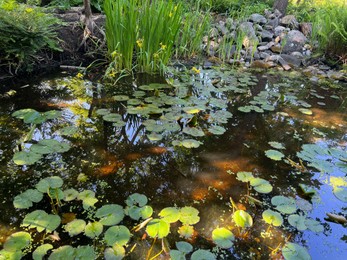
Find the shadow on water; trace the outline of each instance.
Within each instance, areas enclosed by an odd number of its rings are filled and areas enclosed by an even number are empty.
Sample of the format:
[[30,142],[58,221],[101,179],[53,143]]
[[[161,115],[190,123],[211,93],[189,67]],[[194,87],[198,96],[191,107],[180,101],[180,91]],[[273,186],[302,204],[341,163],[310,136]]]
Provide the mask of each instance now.
[[[347,256],[345,227],[337,224],[326,222],[324,218],[327,212],[343,213],[342,209],[346,210],[346,204],[336,199],[322,174],[313,169],[300,171],[300,164],[296,153],[301,150],[302,144],[319,142],[324,146],[337,146],[346,151],[347,138],[346,89],[319,86],[291,77],[268,75],[248,75],[241,77],[237,74],[227,73],[225,78],[212,71],[206,71],[198,75],[177,77],[170,79],[175,88],[146,92],[138,87],[155,82],[162,83],[167,81],[142,76],[135,82],[129,81],[114,88],[108,88],[99,84],[64,75],[24,87],[7,89],[0,96],[0,195],[2,199],[0,221],[0,240],[2,241],[20,225],[23,214],[13,208],[12,199],[20,192],[32,187],[44,176],[60,175],[69,187],[94,190],[105,201],[122,205],[127,196],[136,192],[146,194],[155,212],[159,212],[164,207],[193,205],[200,211],[200,221],[196,226],[197,236],[193,242],[196,248],[212,248],[211,232],[218,227],[226,226],[238,236],[233,249],[218,252],[220,257],[243,259],[247,258],[266,259],[279,246],[291,241],[307,247],[313,259],[340,259],[342,254]],[[182,132],[180,123],[187,125],[194,116],[172,117],[170,128],[160,129],[160,121],[163,115],[183,110],[179,104],[193,98],[214,101],[223,100],[222,110],[231,112],[233,117],[220,124],[226,131],[215,136],[204,130],[205,135],[200,137],[189,137],[203,142],[198,148],[190,149],[180,146],[173,146],[172,141],[189,135]],[[18,140],[29,131],[28,125],[10,116],[13,112],[24,108],[32,108],[42,112],[54,109],[62,111],[62,117],[39,125],[32,136],[34,141],[51,138],[68,141],[72,147],[68,152],[46,156],[33,166],[18,166],[13,163],[12,157],[18,146]],[[284,227],[272,227],[271,237],[267,233],[268,225],[261,219],[264,208],[250,204],[248,195],[268,205],[275,194],[294,197],[298,203],[311,205],[308,216],[324,224],[324,232],[317,234],[310,231],[298,231],[285,221]],[[145,107],[143,98],[150,98],[153,105],[158,98],[181,98],[168,102],[159,113],[146,114],[141,112],[128,113],[129,104],[125,101],[116,101],[114,95],[132,95],[133,106]],[[261,194],[236,178],[236,172],[247,171],[270,182],[273,188],[272,194]],[[238,208],[245,210],[253,215],[254,225],[247,233],[241,233],[232,220],[230,198],[237,203]],[[285,148],[283,152],[292,163],[272,160],[265,155],[264,151],[271,149],[270,141],[282,143]],[[320,201],[312,204],[300,196],[299,183],[314,187],[320,193]],[[199,127],[207,129],[213,113],[217,111],[218,104],[209,110],[196,113]],[[96,111],[103,108],[121,116],[124,126],[105,121]],[[151,243],[144,240],[137,240],[138,246],[128,259],[141,259],[148,251]],[[77,132],[67,137],[58,136],[59,129],[64,126],[77,126]],[[275,108],[262,111],[242,112],[237,108],[247,106],[266,107],[264,103]],[[309,107],[313,114],[307,115],[300,112],[299,107]],[[78,182],[79,174],[86,174],[88,182]],[[157,122],[155,126],[147,124],[150,120]],[[161,138],[155,139],[154,133],[159,133]],[[174,239],[179,240],[178,235],[173,234]]]

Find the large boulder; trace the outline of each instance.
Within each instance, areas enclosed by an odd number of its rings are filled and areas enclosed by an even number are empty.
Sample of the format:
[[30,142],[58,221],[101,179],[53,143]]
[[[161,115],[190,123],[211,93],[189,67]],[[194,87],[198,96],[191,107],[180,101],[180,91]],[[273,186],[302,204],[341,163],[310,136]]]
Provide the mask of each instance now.
[[288,27],[292,29],[297,29],[299,28],[299,24],[295,16],[293,15],[288,15],[284,16],[281,20],[281,25],[286,26],[284,27]]
[[252,14],[249,19],[251,22],[259,24],[265,24],[267,23],[267,19],[262,15],[255,13],[256,14]]
[[285,44],[283,48],[283,52],[285,53],[289,53],[298,51],[302,51],[307,39],[303,33],[297,30],[291,30],[293,31],[289,31],[284,40],[285,42]]

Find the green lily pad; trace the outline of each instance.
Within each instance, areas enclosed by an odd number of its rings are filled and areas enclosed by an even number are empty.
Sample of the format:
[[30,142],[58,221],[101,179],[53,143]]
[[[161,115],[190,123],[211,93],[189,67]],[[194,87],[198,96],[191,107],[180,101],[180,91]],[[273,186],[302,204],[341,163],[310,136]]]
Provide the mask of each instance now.
[[104,236],[105,242],[106,240],[107,245],[112,246],[115,244],[122,246],[125,246],[128,242],[130,240],[131,234],[128,228],[122,225],[118,226],[114,226],[110,227],[105,233]]
[[299,184],[299,186],[301,190],[304,194],[306,196],[312,197],[317,194],[317,192],[313,187],[305,185],[306,184]]
[[24,219],[23,218],[22,226],[30,228],[36,228],[38,232],[42,232],[44,230],[48,231],[46,232],[48,233],[52,232],[60,225],[61,221],[60,217],[56,215],[47,214],[45,211],[41,210],[36,210],[26,215]]
[[243,107],[238,107],[238,111],[245,113],[248,113],[252,111],[252,107],[250,106],[241,106]]
[[235,239],[235,237],[233,233],[229,230],[225,228],[217,228],[212,231],[212,239],[217,246],[221,248],[227,249],[233,246],[233,242]]
[[131,194],[126,200],[125,203],[129,206],[137,206],[142,207],[146,205],[148,201],[147,197],[145,195],[137,193],[133,193],[135,194]]
[[83,232],[85,228],[86,224],[86,222],[84,220],[80,219],[74,219],[74,220],[70,222],[65,225],[65,231],[69,233],[70,236],[74,236],[79,234]]
[[117,244],[115,244],[112,248],[110,247],[105,249],[104,254],[105,260],[120,260],[124,258],[125,256],[125,249],[124,247]]
[[192,139],[186,139],[182,141],[174,140],[176,141],[172,141],[172,144],[175,146],[182,146],[189,149],[192,148],[198,148],[202,143],[202,142]]
[[[69,144],[67,143],[60,142],[56,140],[52,139],[43,139],[45,140],[40,140],[37,145],[42,146],[42,148],[40,149],[44,150],[45,148],[48,149],[52,150],[52,153],[56,152],[58,153],[62,153],[66,152],[71,148]],[[33,149],[31,148],[30,148],[31,150]]]
[[246,211],[242,210],[238,210],[234,212],[233,217],[234,222],[235,220],[236,225],[242,228],[244,228],[251,227],[253,224],[253,219]]
[[170,255],[170,259],[173,260],[186,260],[186,259],[185,255],[187,254],[178,250],[173,250],[171,249],[169,253]]
[[96,221],[94,222],[89,222],[86,226],[84,231],[86,236],[93,239],[93,238],[97,237],[101,234],[103,230],[103,226],[100,222]]
[[271,203],[275,206],[277,210],[285,214],[291,214],[295,212],[296,212],[297,208],[296,207],[296,203],[294,198],[282,196],[275,196],[271,199]]
[[10,252],[12,251],[7,251],[3,249],[4,250],[0,250],[0,259],[3,260],[3,259],[5,260],[9,259],[10,260],[21,260],[23,256],[23,252],[22,251],[18,251]]
[[185,253],[189,253],[193,251],[193,246],[189,243],[184,241],[180,241],[175,243],[177,249],[181,252]]
[[94,205],[98,200],[99,199],[95,198],[95,193],[93,191],[89,190],[85,190],[79,193],[77,198],[78,200],[82,200],[83,206],[83,208],[87,210],[91,207],[94,207]]
[[48,250],[54,249],[53,248],[53,246],[51,244],[45,244],[38,246],[33,253],[33,259],[36,260],[41,260],[45,258],[43,257],[47,254]]
[[96,211],[95,216],[96,217],[100,219],[99,221],[102,225],[109,226],[116,225],[120,223],[123,219],[125,215],[124,212],[123,207],[117,204],[109,204],[103,206]]
[[114,96],[113,99],[116,101],[125,101],[129,100],[129,97],[125,95],[116,95],[118,96]]
[[148,137],[150,141],[160,141],[163,137],[161,134],[153,133],[150,134],[146,136]]
[[334,195],[340,200],[344,202],[347,202],[347,187],[334,187],[333,190]]
[[104,121],[116,123],[122,121],[123,121],[122,118],[123,117],[119,114],[114,113],[110,113],[105,115],[104,114],[103,119]]
[[110,109],[105,109],[104,108],[96,110],[96,114],[99,115],[103,116],[111,113]]
[[37,203],[41,201],[43,197],[43,194],[37,190],[35,189],[29,189],[27,190],[21,194],[16,196],[14,199],[13,203],[15,208],[23,209],[31,207],[33,204],[33,202]]
[[271,184],[266,180],[261,178],[254,178],[250,180],[250,184],[257,192],[266,194],[271,192],[273,188]]
[[163,209],[162,209],[158,215],[162,218],[161,219],[169,223],[173,223],[179,220],[180,216],[180,210],[175,207],[168,207]]
[[61,117],[62,113],[61,111],[55,110],[49,110],[51,111],[44,112],[43,115],[45,118],[50,120],[55,119]]
[[282,159],[284,156],[284,154],[276,150],[274,150],[270,149],[270,150],[265,151],[265,155],[269,158],[273,160],[278,161],[282,160]]
[[92,260],[95,260],[96,258],[96,254],[93,247],[88,245],[83,245],[85,246],[79,246],[76,248],[75,249],[74,259]]
[[312,110],[304,108],[299,108],[298,110],[303,114],[308,115],[312,115],[313,114]]
[[156,237],[160,239],[166,237],[170,232],[170,224],[163,220],[159,219],[153,219],[147,224],[146,231],[148,235],[154,238]]
[[282,249],[282,253],[283,257],[287,260],[299,260],[297,259],[304,260],[310,260],[311,258],[311,257],[308,252],[307,249],[297,244],[293,243],[287,242],[283,248]]
[[209,251],[207,250],[200,249],[196,251],[191,255],[191,260],[215,260],[217,259],[215,255]]
[[285,149],[285,148],[282,143],[271,141],[273,142],[268,142],[268,144],[272,147],[276,149]]
[[27,152],[23,151],[21,151],[14,154],[13,159],[14,163],[18,165],[32,165],[34,164],[42,158],[42,155],[31,151]]
[[193,225],[199,222],[200,221],[199,212],[198,210],[193,207],[187,206],[180,209],[180,213],[179,220],[185,225]]
[[72,188],[70,189],[68,189],[63,191],[64,195],[64,200],[67,201],[71,201],[75,200],[78,196],[79,192],[76,190]]
[[203,131],[201,129],[194,127],[185,127],[182,132],[189,135],[196,137],[200,137],[205,135]]
[[278,226],[282,225],[283,221],[282,215],[277,212],[273,211],[269,209],[267,210],[265,210],[262,214],[262,216],[265,222],[269,224],[274,226]]
[[208,131],[213,134],[216,135],[221,135],[225,133],[226,129],[224,127],[218,126],[212,126],[208,128]]
[[253,178],[254,180],[254,177],[252,173],[253,172],[239,172],[237,173],[237,177],[236,179],[243,182],[250,182]]
[[28,109],[22,109],[17,111],[12,114],[12,116],[17,118],[20,119],[24,119],[22,120],[26,123],[40,124],[46,121],[46,116],[45,118],[42,114],[35,110],[30,108]]
[[63,180],[58,176],[51,176],[53,177],[48,177],[40,180],[35,186],[37,190],[43,193],[48,193],[50,188],[54,189],[59,188],[63,185]]
[[307,229],[306,222],[306,217],[301,215],[295,214],[288,216],[288,220],[289,224],[296,228],[300,231],[303,231]]
[[20,251],[26,247],[30,245],[31,241],[31,236],[29,233],[21,231],[22,232],[17,232],[10,235],[6,240],[3,246],[3,248],[7,251],[11,252]]
[[64,245],[54,250],[53,251],[51,255],[49,256],[49,260],[53,260],[70,259],[75,259],[75,248],[72,248],[74,247],[68,245]]
[[192,237],[194,233],[194,229],[193,226],[189,225],[183,225],[178,229],[178,234],[179,232],[180,236],[186,239],[188,239]]
[[316,233],[319,233],[324,231],[324,227],[320,222],[313,219],[307,218],[305,221],[305,225],[306,225],[308,229]]

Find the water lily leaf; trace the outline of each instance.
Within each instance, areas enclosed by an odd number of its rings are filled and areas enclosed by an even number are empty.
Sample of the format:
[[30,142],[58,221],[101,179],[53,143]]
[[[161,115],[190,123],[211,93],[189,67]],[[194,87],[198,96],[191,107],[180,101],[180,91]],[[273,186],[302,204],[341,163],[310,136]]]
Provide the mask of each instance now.
[[18,110],[13,113],[12,114],[13,117],[20,119],[24,119],[24,117],[30,114],[35,113],[39,113],[36,110],[29,108],[25,109]]
[[86,236],[93,239],[93,238],[97,237],[101,234],[103,230],[103,226],[100,222],[96,221],[94,222],[89,222],[86,226],[84,231]]
[[238,111],[245,113],[247,113],[251,112],[252,108],[251,106],[241,106],[243,107],[238,107]]
[[257,192],[266,194],[271,192],[273,188],[271,184],[268,181],[261,178],[254,178],[250,180],[250,184]]
[[153,209],[151,206],[145,205],[147,206],[141,207],[134,206],[128,207],[126,209],[126,214],[130,216],[131,218],[135,220],[139,220],[140,218],[145,219],[150,217],[153,213]]
[[75,200],[78,196],[79,192],[78,194],[78,191],[72,188],[70,189],[68,189],[63,191],[64,195],[64,200],[66,201],[70,201]]
[[313,187],[303,184],[299,184],[299,186],[301,190],[304,194],[305,196],[312,197],[317,194],[317,192]]
[[271,199],[271,203],[275,206],[277,210],[285,214],[290,214],[296,212],[296,203],[294,198],[282,196],[275,196]]
[[107,226],[116,225],[120,223],[123,219],[125,215],[124,212],[123,207],[117,204],[109,204],[103,206],[96,211],[95,216],[96,217],[100,219],[100,223],[103,225]]
[[183,111],[189,114],[196,114],[203,110],[202,108],[198,107],[185,107],[184,106]]
[[35,110],[30,108],[28,109],[22,109],[17,111],[12,114],[12,116],[17,118],[19,119],[23,119],[25,123],[31,123],[38,124],[42,123],[47,120],[46,119],[42,114]]
[[333,190],[334,195],[340,200],[344,202],[347,202],[347,188],[345,187],[334,187]]
[[172,144],[175,146],[182,146],[189,149],[191,148],[195,148],[199,147],[202,143],[202,142],[192,139],[186,139],[182,141],[174,140],[176,141],[172,141]]
[[51,260],[71,259],[75,259],[75,248],[69,245],[66,245],[62,246],[57,249],[53,250],[52,254],[50,255],[48,259]]
[[265,155],[269,158],[276,161],[280,161],[284,156],[284,154],[276,150],[274,150],[270,149],[270,150],[265,151]]
[[61,111],[55,110],[49,110],[51,111],[44,112],[43,115],[45,118],[51,120],[51,119],[55,119],[61,117],[62,113]]
[[117,95],[112,98],[116,101],[125,101],[129,100],[129,97],[125,95]]
[[13,203],[15,208],[18,208],[23,209],[31,207],[33,203],[31,202],[33,202],[37,203],[41,201],[43,197],[43,194],[37,190],[35,189],[29,189],[27,190],[21,194],[16,196],[14,199]]
[[107,245],[112,246],[115,244],[122,246],[126,245],[130,239],[131,235],[131,234],[128,228],[122,225],[118,226],[114,226],[110,227],[105,233],[104,236],[105,242],[106,240]]
[[94,205],[98,200],[99,199],[95,198],[95,193],[93,191],[89,190],[85,190],[79,193],[77,198],[78,200],[82,200],[83,206],[83,208],[87,210],[88,209],[91,207],[94,207]]
[[77,134],[78,128],[74,126],[68,126],[63,128],[62,128],[58,130],[58,133],[63,136],[71,136],[75,134],[76,132]]
[[26,215],[24,219],[23,218],[22,226],[30,228],[36,228],[38,232],[42,232],[44,230],[48,231],[46,232],[48,233],[52,232],[60,225],[61,221],[60,217],[56,215],[47,214],[45,211],[41,210],[36,210]]
[[52,189],[54,188],[50,188],[47,193],[49,196],[50,197],[53,199],[58,200],[63,200],[64,198],[64,194],[62,190],[58,188]]
[[150,141],[159,141],[164,137],[160,134],[154,133],[152,133],[149,135],[146,136],[148,137]]
[[48,148],[53,150],[53,152],[62,153],[66,152],[70,149],[70,145],[68,143],[60,142],[56,140],[52,139],[43,139],[45,140],[40,140],[37,145],[39,145],[44,147],[48,147]]
[[182,132],[189,135],[196,137],[204,136],[205,135],[203,131],[200,129],[196,127],[185,127]]
[[275,109],[276,108],[272,105],[266,104],[261,104],[261,108],[264,110],[270,111],[274,111]]
[[265,210],[262,214],[262,216],[265,222],[269,224],[274,226],[278,226],[282,225],[283,221],[282,215],[277,212],[273,211],[269,209],[267,210]]
[[74,220],[70,222],[65,225],[65,231],[69,233],[70,236],[74,236],[79,234],[83,232],[85,228],[86,224],[86,222],[84,220],[80,219],[74,219]]
[[177,249],[181,252],[185,253],[189,253],[193,251],[193,246],[189,243],[184,241],[180,241],[175,243]]
[[199,222],[200,221],[200,217],[198,216],[199,212],[198,210],[193,207],[187,206],[180,209],[180,215],[179,220],[185,225],[193,225]]
[[283,248],[282,249],[282,254],[286,260],[298,260],[296,259],[305,260],[310,260],[311,258],[308,252],[307,253],[307,249],[297,244],[293,243],[287,242]]
[[96,258],[96,254],[93,247],[88,245],[83,245],[85,246],[79,246],[75,249],[74,258],[75,259],[93,260],[97,259]]
[[137,193],[133,193],[135,194],[131,194],[126,200],[125,203],[129,206],[138,205],[136,206],[142,207],[146,205],[148,201],[147,197],[145,195]]
[[130,98],[127,102],[128,105],[135,105],[136,106],[141,104],[143,102],[139,99],[135,99],[137,98],[133,99],[135,98],[131,99]]
[[162,218],[161,219],[169,223],[173,223],[179,220],[180,216],[180,210],[175,207],[168,207],[163,209],[162,209],[158,215]]
[[170,259],[173,260],[186,260],[185,253],[178,250],[170,250]]
[[140,208],[140,212],[141,216],[142,219],[146,219],[152,216],[153,212],[153,208],[151,206],[147,205],[144,205],[146,206]]
[[273,142],[268,142],[269,145],[276,149],[285,149],[285,148],[282,143],[271,141]]
[[253,172],[239,172],[237,173],[237,177],[236,179],[243,182],[250,182],[253,178],[254,180],[254,177],[252,173]]
[[288,221],[292,226],[296,228],[300,231],[303,231],[307,229],[306,223],[306,219],[305,216],[302,216],[297,214],[293,214],[288,217]]
[[218,247],[222,248],[227,249],[233,246],[233,242],[235,239],[234,234],[229,230],[225,228],[217,228],[212,231],[212,238],[214,242]]
[[305,221],[305,225],[306,225],[308,229],[316,233],[319,233],[324,231],[324,226],[320,224],[320,222],[313,219],[307,218]]
[[53,177],[48,177],[40,180],[35,186],[37,190],[43,193],[48,193],[50,188],[54,189],[59,188],[63,185],[63,180],[58,176],[51,176]]
[[207,250],[200,249],[196,251],[191,255],[191,260],[215,260],[217,259],[215,255],[209,251]]
[[312,110],[304,108],[299,108],[298,110],[302,113],[306,115],[312,115],[313,114]]
[[[42,154],[42,155],[46,154],[50,154],[55,152],[54,147],[50,145],[45,145],[38,143],[37,144],[33,144],[30,148],[30,151],[34,152],[32,153]],[[57,140],[56,142],[58,142]]]
[[251,227],[253,224],[253,220],[251,216],[246,211],[242,210],[238,210],[234,212],[233,217],[234,222],[235,220],[236,225],[242,228]]
[[160,239],[166,237],[170,232],[170,224],[163,220],[159,219],[153,219],[147,224],[146,231],[148,235],[154,238],[156,237]]
[[43,257],[47,254],[48,250],[54,249],[53,248],[53,246],[51,244],[45,244],[38,246],[33,253],[33,259],[36,260],[41,260],[45,258]]
[[96,114],[99,115],[103,116],[108,114],[111,113],[110,109],[105,109],[104,108],[96,110]]
[[26,247],[31,243],[31,236],[29,233],[21,231],[22,232],[17,232],[10,235],[6,240],[3,246],[3,248],[7,251],[11,252],[20,251]]
[[103,118],[104,121],[117,123],[118,122],[122,121],[122,118],[120,114],[112,113],[111,113],[104,115]]
[[120,260],[124,258],[125,256],[125,249],[124,247],[117,244],[116,244],[111,248],[107,248],[105,249],[104,254],[105,260]]
[[194,229],[193,226],[187,225],[183,225],[178,229],[178,234],[179,232],[180,236],[186,239],[188,239],[192,237],[194,233]]
[[42,155],[31,151],[27,152],[23,151],[21,151],[14,154],[13,159],[14,163],[18,165],[32,165],[38,161],[42,158]]
[[221,134],[225,133],[226,129],[224,127],[218,126],[212,126],[208,128],[208,131],[213,134],[216,135],[223,135]]

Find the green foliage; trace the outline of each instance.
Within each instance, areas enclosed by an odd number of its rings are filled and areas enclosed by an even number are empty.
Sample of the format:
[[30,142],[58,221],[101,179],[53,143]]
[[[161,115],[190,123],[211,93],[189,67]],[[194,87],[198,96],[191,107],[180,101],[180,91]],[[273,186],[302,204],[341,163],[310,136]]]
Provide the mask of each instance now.
[[251,227],[253,224],[253,219],[250,215],[250,214],[243,210],[236,210],[233,215],[233,219],[237,226],[242,227],[240,228],[244,228]]
[[44,9],[36,7],[32,7],[22,4],[18,4],[12,0],[0,0],[0,59],[2,64],[6,64],[10,70],[14,69],[17,71],[18,69],[31,70],[39,51],[47,48],[59,51],[57,34],[55,30],[59,20],[52,15],[45,13]]
[[228,249],[229,248],[233,246],[233,242],[235,238],[232,232],[229,230],[225,228],[217,228],[213,230],[212,234],[212,238],[216,245],[222,248]]
[[311,258],[306,249],[303,247],[297,244],[288,242],[285,245],[282,249],[282,253],[285,259],[288,260],[302,259],[303,260],[310,260]]

